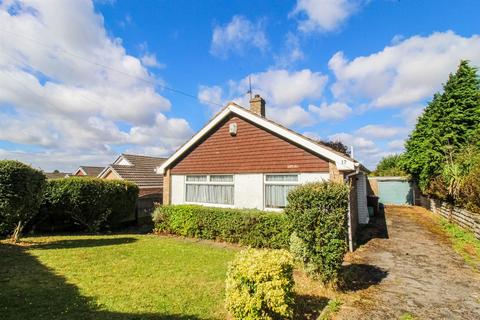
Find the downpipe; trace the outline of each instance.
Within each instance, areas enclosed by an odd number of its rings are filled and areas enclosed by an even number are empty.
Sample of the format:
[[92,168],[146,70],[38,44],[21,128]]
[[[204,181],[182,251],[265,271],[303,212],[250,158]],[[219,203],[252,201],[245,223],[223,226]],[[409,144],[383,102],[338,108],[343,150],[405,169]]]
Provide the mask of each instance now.
[[[353,225],[351,210],[351,202],[350,191],[349,189],[348,200],[348,213],[347,211],[348,220],[347,218],[348,224],[348,241],[349,251],[352,252],[354,251],[353,242],[352,223]],[[359,164],[355,162],[355,171],[345,176],[344,181],[347,185],[349,179],[359,173]]]

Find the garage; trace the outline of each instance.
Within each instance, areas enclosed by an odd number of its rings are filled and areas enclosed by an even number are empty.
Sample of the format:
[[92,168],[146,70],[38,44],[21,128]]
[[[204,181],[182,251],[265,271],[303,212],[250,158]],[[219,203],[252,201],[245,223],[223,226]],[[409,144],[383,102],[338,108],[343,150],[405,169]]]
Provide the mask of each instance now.
[[369,179],[371,188],[373,189],[375,194],[379,196],[379,202],[388,205],[412,205],[414,201],[413,189],[413,185],[407,178],[403,177],[370,177]]

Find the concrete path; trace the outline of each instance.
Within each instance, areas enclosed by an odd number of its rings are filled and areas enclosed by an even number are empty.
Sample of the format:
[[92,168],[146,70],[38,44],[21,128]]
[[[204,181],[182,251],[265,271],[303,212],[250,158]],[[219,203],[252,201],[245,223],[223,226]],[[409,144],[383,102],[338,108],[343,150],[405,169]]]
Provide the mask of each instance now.
[[416,319],[480,319],[480,273],[467,265],[459,255],[453,250],[449,241],[429,212],[420,207],[387,207],[386,212],[386,228],[388,233],[382,238],[373,238],[348,257],[349,262],[357,266],[362,266],[367,273],[371,271],[370,280],[368,276],[351,300],[345,302],[335,319],[399,319],[411,314]]

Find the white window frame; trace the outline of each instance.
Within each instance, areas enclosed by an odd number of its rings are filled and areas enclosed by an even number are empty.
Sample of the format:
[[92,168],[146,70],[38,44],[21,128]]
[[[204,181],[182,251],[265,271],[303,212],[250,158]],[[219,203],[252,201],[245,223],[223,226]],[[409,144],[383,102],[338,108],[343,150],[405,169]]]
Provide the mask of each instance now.
[[[235,174],[187,174],[184,178],[184,203],[189,204],[193,204],[214,207],[228,207],[233,208],[235,201]],[[206,202],[197,202],[187,201],[187,184],[208,185],[232,185],[234,189],[233,194],[233,204],[210,203]],[[211,179],[212,176],[232,176],[232,181],[225,182],[215,181],[212,182]],[[205,176],[207,177],[206,181],[188,181],[189,176]]]
[[[266,198],[267,200],[266,193],[267,185],[290,185],[297,186],[301,184],[300,179],[300,173],[265,173],[263,179],[263,206],[265,210],[274,211],[283,211],[285,207],[268,207],[266,203]],[[297,181],[267,181],[267,176],[275,176],[273,175],[282,176],[297,176]]]

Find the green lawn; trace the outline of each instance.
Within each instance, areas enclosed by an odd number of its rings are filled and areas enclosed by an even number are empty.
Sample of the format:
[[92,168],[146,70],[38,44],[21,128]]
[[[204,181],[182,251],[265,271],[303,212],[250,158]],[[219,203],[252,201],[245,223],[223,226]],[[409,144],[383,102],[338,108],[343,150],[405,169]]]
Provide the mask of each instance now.
[[0,242],[0,319],[7,319],[222,319],[226,317],[223,301],[225,275],[228,262],[233,258],[236,250],[209,243],[196,243],[189,240],[139,235],[116,235],[112,236],[64,236],[25,238],[21,247]]

